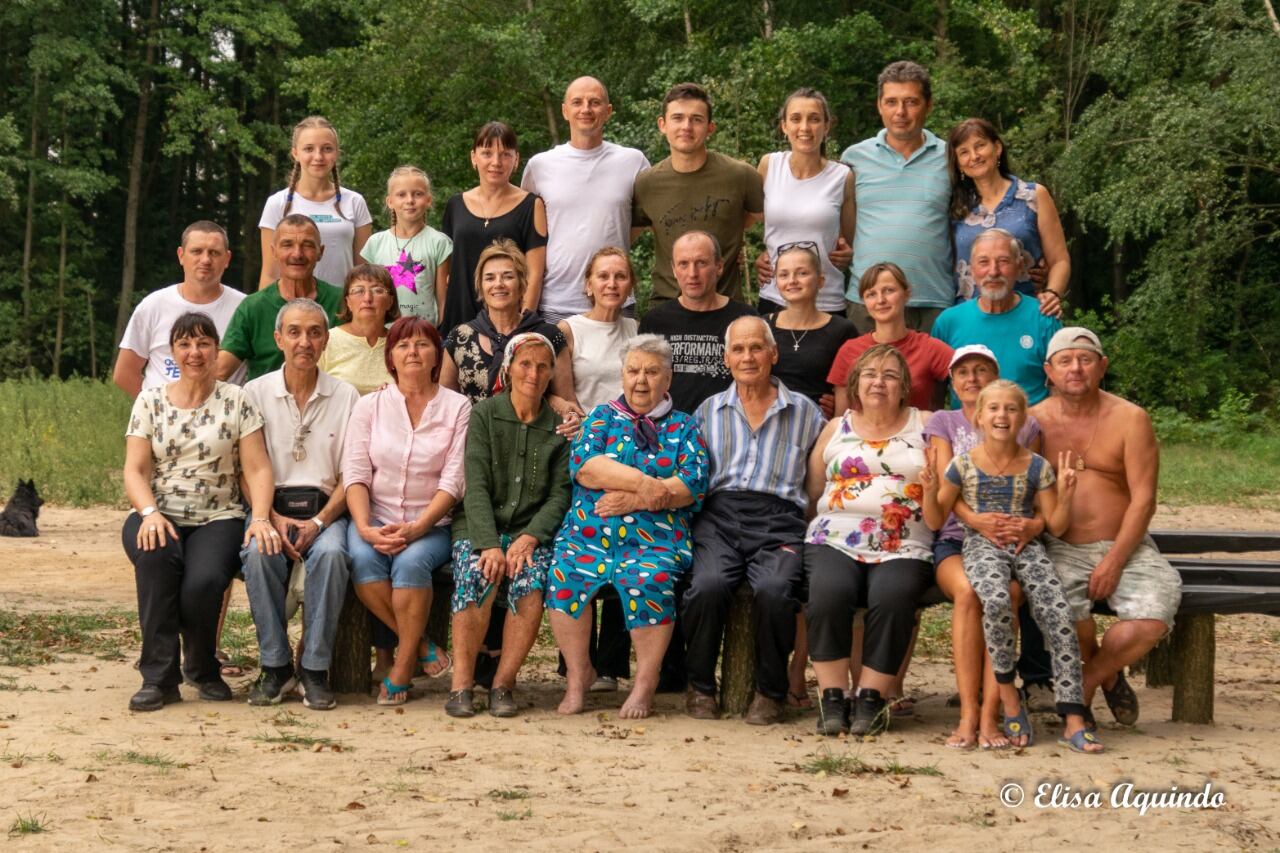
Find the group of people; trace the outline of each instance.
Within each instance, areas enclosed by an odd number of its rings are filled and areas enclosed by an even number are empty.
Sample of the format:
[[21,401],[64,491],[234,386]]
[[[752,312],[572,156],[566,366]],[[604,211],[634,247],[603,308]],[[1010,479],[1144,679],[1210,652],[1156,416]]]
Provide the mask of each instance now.
[[[891,714],[911,712],[903,688],[923,594],[935,583],[954,604],[952,636],[961,716],[947,746],[997,748],[1030,745],[1029,688],[1050,684],[1067,747],[1101,752],[1090,704],[1100,687],[1118,721],[1135,722],[1138,702],[1123,673],[1172,627],[1181,582],[1145,534],[1154,508],[1158,449],[1145,411],[1100,389],[1108,363],[1095,333],[1059,322],[1071,266],[1053,202],[1044,188],[1012,176],[997,130],[979,118],[960,123],[945,143],[924,128],[933,102],[927,70],[897,61],[879,75],[877,105],[885,129],[831,161],[825,153],[833,119],[821,92],[797,89],[778,114],[789,147],[751,167],[706,148],[715,126],[708,94],[693,82],[671,87],[657,122],[671,155],[653,168],[641,153],[603,140],[612,107],[599,80],[575,79],[563,99],[571,141],[531,158],[518,188],[516,136],[498,121],[480,128],[471,155],[480,184],[448,201],[440,233],[425,224],[432,192],[425,172],[401,166],[387,182],[392,229],[372,235],[367,205],[338,180],[336,131],[316,116],[294,129],[291,184],[269,201],[262,219],[265,287],[248,297],[220,285],[229,257],[225,231],[210,221],[188,226],[178,252],[185,279],[142,300],[122,341],[115,382],[136,398],[127,434],[125,547],[137,571],[144,685],[129,706],[151,711],[177,699],[184,676],[207,699],[231,698],[215,657],[219,610],[231,578],[243,571],[259,641],[261,670],[248,701],[272,705],[298,686],[309,708],[334,707],[327,671],[348,580],[372,617],[380,705],[404,703],[413,677],[452,674],[446,713],[471,717],[480,685],[495,716],[518,714],[515,683],[546,610],[562,656],[565,714],[631,678],[622,717],[647,716],[657,690],[684,690],[690,716],[718,718],[716,667],[732,597],[745,580],[752,592],[756,692],[746,722],[772,724],[787,705],[812,706],[804,681],[808,658],[819,681],[818,731],[875,734]],[[452,567],[452,649],[439,648],[424,635],[435,580],[446,565]],[[630,241],[646,227],[655,233],[650,310],[635,320]],[[766,251],[757,258],[758,304],[744,302],[744,231],[763,219]],[[1090,609],[1105,599],[1120,619],[1098,639]],[[286,623],[301,602],[304,637],[295,656]]]

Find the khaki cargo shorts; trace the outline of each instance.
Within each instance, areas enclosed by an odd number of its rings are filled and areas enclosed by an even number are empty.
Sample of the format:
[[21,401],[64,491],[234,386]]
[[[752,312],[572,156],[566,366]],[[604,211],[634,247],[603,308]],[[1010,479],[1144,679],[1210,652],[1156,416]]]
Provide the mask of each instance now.
[[[1146,536],[1133,551],[1122,573],[1116,590],[1106,601],[1121,620],[1151,619],[1163,622],[1170,631],[1180,603],[1182,587],[1180,575],[1159,552],[1150,536]],[[1089,579],[1094,569],[1114,544],[1107,540],[1083,544],[1071,544],[1046,534],[1044,538],[1047,551],[1063,584],[1065,594],[1077,622],[1090,619],[1092,604],[1088,596]]]

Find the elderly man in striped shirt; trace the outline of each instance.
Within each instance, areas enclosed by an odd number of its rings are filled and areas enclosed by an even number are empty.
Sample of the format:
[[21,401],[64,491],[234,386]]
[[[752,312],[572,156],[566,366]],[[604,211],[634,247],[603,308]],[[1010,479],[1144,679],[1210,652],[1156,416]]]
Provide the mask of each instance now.
[[801,556],[807,499],[803,486],[808,453],[825,423],[817,406],[770,375],[779,353],[768,323],[758,317],[739,317],[725,332],[725,362],[734,377],[731,387],[707,399],[696,412],[712,463],[707,498],[693,528],[694,558],[691,581],[683,600],[682,629],[686,638],[690,688],[685,701],[689,715],[699,719],[718,719],[715,668],[733,595],[745,578],[753,593],[757,692],[745,718],[749,724],[768,725],[779,720],[788,687],[787,661],[794,645],[802,573]]

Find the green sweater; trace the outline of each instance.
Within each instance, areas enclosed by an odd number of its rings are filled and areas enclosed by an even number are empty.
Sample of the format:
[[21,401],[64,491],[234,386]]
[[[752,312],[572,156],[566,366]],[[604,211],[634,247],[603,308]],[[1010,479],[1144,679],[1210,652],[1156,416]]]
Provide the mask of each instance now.
[[[222,338],[221,347],[248,364],[247,379],[251,380],[280,368],[283,363],[283,355],[274,340],[275,323],[278,312],[287,303],[279,291],[279,281],[244,298],[236,309]],[[342,306],[342,288],[317,280],[315,300],[326,310],[331,328],[336,324],[336,316]]]
[[479,402],[473,408],[468,430],[465,458],[466,492],[453,517],[452,535],[455,540],[470,539],[475,552],[500,546],[500,534],[515,538],[528,532],[542,545],[550,545],[570,505],[571,483],[569,472],[570,443],[556,433],[557,417],[545,400],[535,421],[525,425],[516,415],[508,392]]

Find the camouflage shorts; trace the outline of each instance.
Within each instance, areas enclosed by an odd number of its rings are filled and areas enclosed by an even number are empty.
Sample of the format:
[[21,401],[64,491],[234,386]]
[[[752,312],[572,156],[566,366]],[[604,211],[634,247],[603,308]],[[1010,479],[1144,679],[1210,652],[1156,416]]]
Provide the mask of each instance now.
[[[1159,552],[1150,536],[1146,536],[1133,551],[1121,575],[1117,588],[1106,602],[1121,620],[1151,619],[1162,621],[1170,631],[1180,603],[1182,586],[1179,574]],[[1070,544],[1046,534],[1044,538],[1048,554],[1062,582],[1067,599],[1078,622],[1090,619],[1092,603],[1087,595],[1091,573],[1112,546],[1114,542],[1105,540],[1092,543]]]

